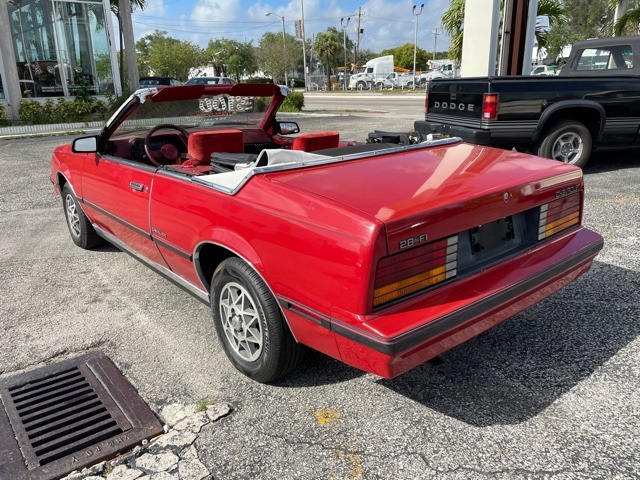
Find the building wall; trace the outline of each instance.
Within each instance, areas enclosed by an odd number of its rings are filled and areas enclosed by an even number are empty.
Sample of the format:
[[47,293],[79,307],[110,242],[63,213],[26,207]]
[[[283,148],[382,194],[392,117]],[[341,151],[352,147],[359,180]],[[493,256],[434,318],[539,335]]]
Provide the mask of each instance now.
[[0,59],[4,68],[0,70],[2,90],[0,95],[9,106],[11,117],[16,118],[20,100],[54,97],[72,97],[80,93],[95,95],[119,92],[118,72],[112,40],[113,34],[109,0],[86,1],[42,0],[12,0],[0,2]]

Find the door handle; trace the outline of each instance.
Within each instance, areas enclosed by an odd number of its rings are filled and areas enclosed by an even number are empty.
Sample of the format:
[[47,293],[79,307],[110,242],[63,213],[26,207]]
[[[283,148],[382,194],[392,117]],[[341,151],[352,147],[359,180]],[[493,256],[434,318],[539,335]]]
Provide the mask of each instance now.
[[144,191],[144,185],[136,182],[131,181],[130,183],[130,187],[134,190],[141,192]]

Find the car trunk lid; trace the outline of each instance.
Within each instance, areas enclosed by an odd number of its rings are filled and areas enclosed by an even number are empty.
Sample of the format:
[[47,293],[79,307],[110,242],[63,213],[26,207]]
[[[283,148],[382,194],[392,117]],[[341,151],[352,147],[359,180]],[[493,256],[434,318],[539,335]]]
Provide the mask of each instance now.
[[405,150],[367,158],[269,174],[270,179],[329,199],[337,203],[358,211],[383,223],[386,229],[388,254],[392,254],[415,244],[455,235],[459,232],[530,209],[554,198],[554,192],[567,186],[580,184],[581,171],[572,166],[515,152],[461,143],[455,145],[445,145]]

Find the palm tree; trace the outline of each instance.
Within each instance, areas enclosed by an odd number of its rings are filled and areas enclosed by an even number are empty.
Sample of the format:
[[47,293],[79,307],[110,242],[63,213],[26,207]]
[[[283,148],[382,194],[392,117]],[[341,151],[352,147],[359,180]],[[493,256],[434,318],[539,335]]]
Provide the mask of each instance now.
[[[124,35],[122,27],[122,19],[119,4],[119,0],[110,0],[111,11],[116,17],[118,21],[120,43],[121,47],[121,52],[119,58],[120,82],[124,89],[124,57],[123,53],[124,49],[122,46],[125,45],[124,39]],[[143,11],[146,5],[146,0],[130,0],[131,12],[138,8]],[[134,44],[134,39],[129,39],[131,44]]]
[[[460,62],[462,55],[462,44],[464,25],[464,20],[465,0],[451,0],[449,8],[443,15],[442,20],[442,25],[444,29],[450,37],[450,48],[449,53],[452,58]],[[561,4],[558,0],[539,0],[537,12],[538,16],[548,16],[550,26],[563,22],[564,16],[564,10]],[[544,47],[546,44],[546,31],[536,28],[536,37],[539,47]]]
[[325,31],[320,33],[316,36],[315,49],[319,57],[325,59],[327,67],[327,81],[329,89],[332,89],[331,78],[331,69],[339,63],[339,57],[342,52],[342,37],[335,27],[330,27]]
[[[614,23],[614,35],[619,36],[625,33],[636,34],[638,33],[638,28],[640,24],[640,6],[635,6],[637,7],[629,9]],[[614,9],[619,5],[624,5],[627,3],[623,0],[610,0],[610,7]]]

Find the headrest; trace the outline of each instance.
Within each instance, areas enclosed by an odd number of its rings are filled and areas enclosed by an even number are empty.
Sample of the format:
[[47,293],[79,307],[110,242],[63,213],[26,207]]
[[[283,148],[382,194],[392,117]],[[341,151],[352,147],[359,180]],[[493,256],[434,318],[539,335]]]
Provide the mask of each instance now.
[[195,132],[190,135],[188,141],[188,152],[192,159],[192,163],[209,163],[213,152],[244,153],[244,145],[243,134],[241,130],[229,129],[224,130],[220,130],[199,132]]
[[292,150],[302,150],[307,152],[338,147],[339,143],[339,133],[336,131],[327,131],[323,132],[318,132],[300,135],[294,139],[292,146]]

